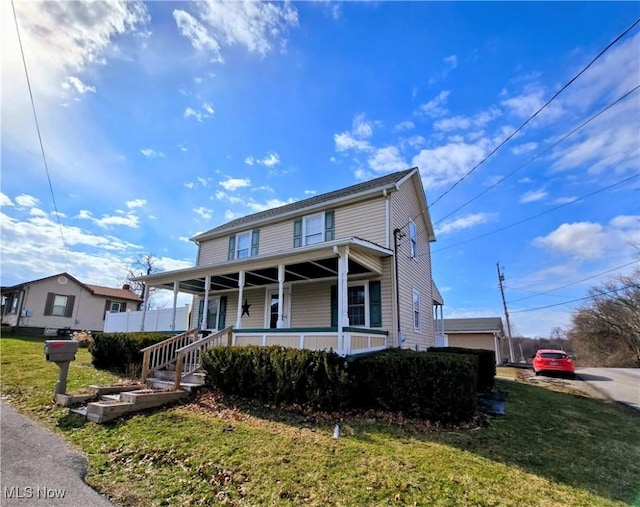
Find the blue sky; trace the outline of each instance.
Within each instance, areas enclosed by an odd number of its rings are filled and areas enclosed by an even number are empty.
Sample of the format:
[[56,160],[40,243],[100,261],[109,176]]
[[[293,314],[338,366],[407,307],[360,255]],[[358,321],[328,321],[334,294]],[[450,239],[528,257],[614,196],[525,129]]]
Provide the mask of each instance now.
[[17,1],[16,9],[58,217],[43,164],[10,3],[2,4],[2,286],[67,271],[85,282],[117,287],[124,281],[128,264],[141,253],[154,253],[162,269],[185,268],[194,264],[196,249],[188,238],[234,218],[414,166],[420,168],[438,239],[433,245],[433,275],[445,299],[445,317],[494,316],[502,313],[495,262],[504,267],[506,294],[516,334],[547,336],[553,326],[567,326],[574,304],[564,304],[586,295],[589,286],[637,267],[640,240],[640,94],[637,90],[564,140],[566,134],[640,84],[640,30],[637,25],[520,132],[455,188],[450,188],[640,16],[639,3],[326,2],[258,3],[183,2],[105,3]]

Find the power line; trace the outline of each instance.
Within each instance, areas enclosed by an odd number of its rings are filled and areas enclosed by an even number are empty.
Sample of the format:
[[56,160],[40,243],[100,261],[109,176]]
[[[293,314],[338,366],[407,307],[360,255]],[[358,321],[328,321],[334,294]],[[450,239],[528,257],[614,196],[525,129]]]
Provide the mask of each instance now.
[[636,284],[633,284],[625,286],[610,291],[604,292],[600,292],[597,294],[584,297],[576,299],[562,303],[553,304],[540,307],[521,310],[515,310],[510,313],[520,313],[534,311],[553,307],[562,306],[585,300],[590,299],[596,298],[596,297],[613,293],[626,289],[631,288],[640,288],[640,285]]
[[[623,268],[634,264],[638,264],[639,260],[635,260],[631,262],[596,274],[582,279],[568,284],[563,285],[559,287],[542,292],[536,293],[532,296],[528,296],[509,301],[508,302],[509,304],[528,299],[541,295],[543,295],[586,281]],[[511,290],[522,290],[524,289],[511,288]]]
[[491,152],[459,179],[448,189],[432,202],[431,206],[435,205],[441,199],[456,187],[478,168],[483,164],[503,146],[519,132],[529,123],[554,100],[567,88],[592,66],[595,62],[628,33],[640,22],[640,17],[636,21],[611,42],[597,55],[577,74],[564,85],[542,106],[531,116],[492,150]]
[[456,213],[488,192],[515,174],[540,157],[577,132],[599,116],[622,101],[640,88],[640,85],[638,85],[627,92],[616,100],[605,107],[555,142],[542,151],[538,153],[523,164],[481,192],[434,223],[435,226],[452,215]]
[[488,236],[508,229],[547,214],[597,194],[605,191],[634,179],[640,177],[640,173],[638,173],[612,184],[595,191],[573,199],[570,201],[544,211],[495,230],[439,249],[433,251],[432,253],[443,251]]
[[41,132],[35,106],[26,60],[24,53],[17,16],[14,3],[14,0],[11,0],[14,20],[24,69],[34,118],[41,152],[50,192],[54,208],[63,247],[68,263],[70,273],[73,274],[72,264],[71,263],[67,246],[65,239],[58,209],[53,188],[43,144]]

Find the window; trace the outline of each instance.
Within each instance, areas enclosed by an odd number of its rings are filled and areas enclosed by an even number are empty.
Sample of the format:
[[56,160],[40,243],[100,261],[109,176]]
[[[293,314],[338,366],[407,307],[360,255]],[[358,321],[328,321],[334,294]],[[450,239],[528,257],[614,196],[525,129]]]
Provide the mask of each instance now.
[[12,294],[10,314],[17,314],[18,310],[19,297],[17,294],[14,294],[13,296]]
[[420,293],[414,290],[413,295],[413,305],[414,325],[414,330],[420,330]]
[[259,239],[259,228],[239,234],[230,236],[229,238],[228,253],[228,259],[229,261],[258,255]]
[[360,285],[356,286],[352,286],[348,287],[348,306],[349,326],[366,326],[366,314],[365,310],[366,306],[365,289],[365,285]]
[[309,245],[319,243],[324,241],[324,213],[314,215],[305,217],[303,218],[303,231],[304,245]]
[[410,253],[412,258],[415,258],[417,254],[417,229],[415,223],[412,221],[410,221],[409,226],[410,248]]
[[320,243],[326,241],[330,241],[334,240],[335,232],[334,222],[335,218],[335,213],[333,209],[328,211],[306,216],[294,221],[293,240],[293,244],[294,248]]
[[109,311],[113,313],[122,312],[126,311],[126,303],[122,302],[111,302]]
[[45,316],[52,316],[71,317],[72,315],[75,298],[75,296],[71,295],[69,296],[52,293],[48,293],[45,304],[44,313]]
[[236,236],[237,240],[237,249],[236,258],[239,259],[249,257],[250,253],[251,243],[251,235],[248,231],[247,233],[240,234]]

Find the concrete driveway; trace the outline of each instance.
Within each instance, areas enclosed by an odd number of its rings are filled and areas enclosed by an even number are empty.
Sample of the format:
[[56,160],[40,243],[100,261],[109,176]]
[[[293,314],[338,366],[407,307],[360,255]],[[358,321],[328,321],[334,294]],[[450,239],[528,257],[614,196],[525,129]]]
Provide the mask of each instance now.
[[640,368],[577,368],[576,373],[579,378],[586,382],[595,389],[614,400],[632,407],[640,412]]
[[71,450],[66,442],[53,433],[39,426],[29,419],[16,412],[8,403],[2,400],[0,415],[0,458],[1,462],[0,495],[0,506],[61,506],[114,507],[109,501],[90,488],[83,480],[87,469],[87,462],[86,458]]

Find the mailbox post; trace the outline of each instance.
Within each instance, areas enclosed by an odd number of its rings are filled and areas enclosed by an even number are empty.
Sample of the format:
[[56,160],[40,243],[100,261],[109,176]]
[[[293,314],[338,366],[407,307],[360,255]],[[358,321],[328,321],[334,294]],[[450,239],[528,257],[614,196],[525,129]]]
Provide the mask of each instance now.
[[47,340],[44,347],[45,357],[48,362],[55,362],[60,369],[59,378],[55,385],[54,394],[65,394],[66,390],[67,378],[70,361],[75,360],[75,355],[79,346],[79,342],[72,340]]

